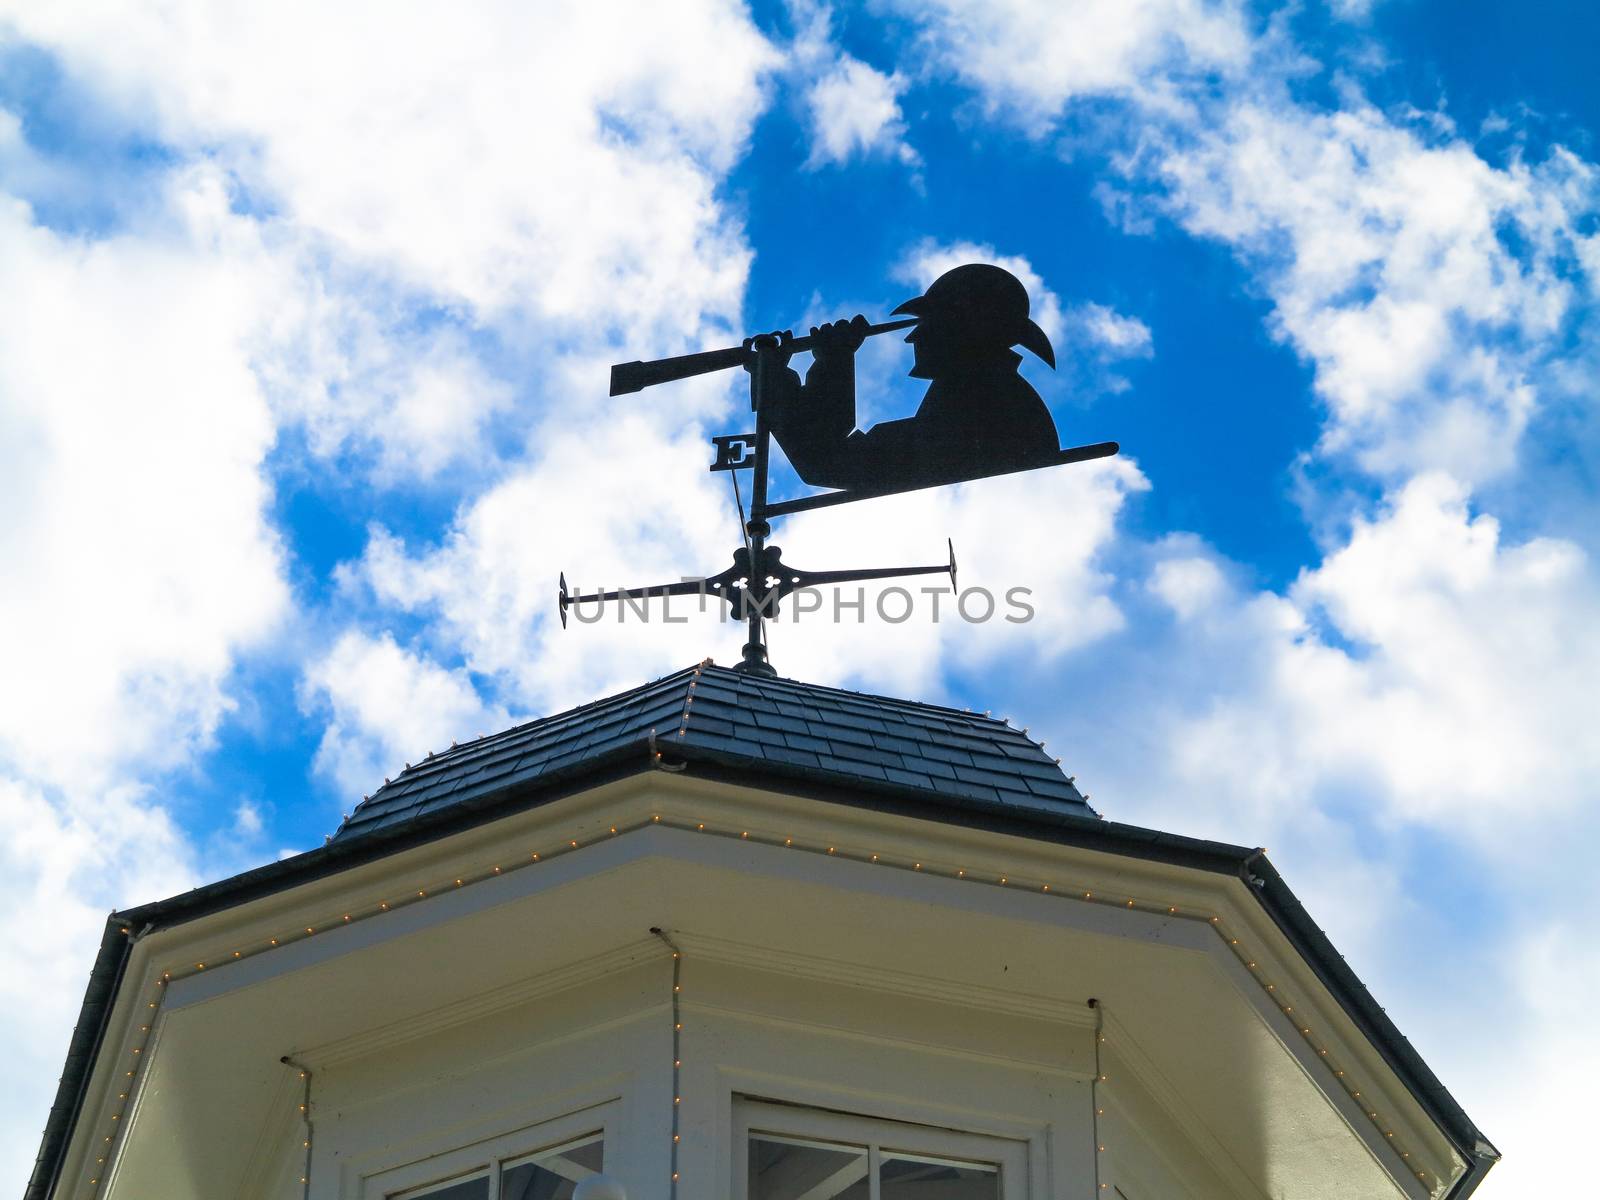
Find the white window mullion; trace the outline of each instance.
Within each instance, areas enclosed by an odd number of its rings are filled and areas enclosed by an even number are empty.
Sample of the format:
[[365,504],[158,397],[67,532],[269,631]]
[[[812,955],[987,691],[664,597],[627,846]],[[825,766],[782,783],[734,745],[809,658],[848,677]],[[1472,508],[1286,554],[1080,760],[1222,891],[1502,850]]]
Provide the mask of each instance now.
[[869,1200],[880,1200],[880,1179],[882,1158],[880,1148],[875,1144],[870,1144],[869,1148],[868,1159]]

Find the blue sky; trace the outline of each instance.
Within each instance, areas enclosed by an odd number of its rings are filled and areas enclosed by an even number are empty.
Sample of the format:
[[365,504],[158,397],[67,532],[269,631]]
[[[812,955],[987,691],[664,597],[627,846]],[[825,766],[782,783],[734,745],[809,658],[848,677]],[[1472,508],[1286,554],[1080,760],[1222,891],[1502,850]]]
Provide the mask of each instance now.
[[[721,569],[735,537],[725,480],[705,473],[708,435],[742,428],[740,380],[711,378],[611,401],[605,367],[862,311],[879,319],[953,261],[998,260],[1027,280],[1061,368],[1027,367],[1068,444],[1118,439],[1121,459],[793,518],[778,540],[805,567],[934,560],[953,536],[968,584],[1032,587],[1041,611],[1029,626],[802,624],[773,631],[777,667],[802,679],[996,710],[1044,737],[1108,817],[1271,848],[1310,909],[1506,1156],[1481,1196],[1556,1188],[1558,1156],[1578,1135],[1600,1037],[1582,999],[1600,989],[1600,951],[1589,929],[1600,744],[1588,718],[1600,686],[1600,426],[1593,397],[1600,256],[1600,97],[1591,62],[1600,14],[1576,1],[1311,0],[1283,8],[1218,0],[880,0],[866,4],[697,2],[612,22],[577,5],[477,5],[443,19],[412,5],[117,8],[0,4],[0,500],[0,665],[0,979],[21,1031],[2,1162],[29,1163],[104,913],[318,844],[365,791],[429,749],[713,657],[737,660],[738,630],[717,624],[556,626],[555,575],[609,586]],[[899,341],[881,337],[862,352],[862,403],[874,420],[909,413],[920,396]]]

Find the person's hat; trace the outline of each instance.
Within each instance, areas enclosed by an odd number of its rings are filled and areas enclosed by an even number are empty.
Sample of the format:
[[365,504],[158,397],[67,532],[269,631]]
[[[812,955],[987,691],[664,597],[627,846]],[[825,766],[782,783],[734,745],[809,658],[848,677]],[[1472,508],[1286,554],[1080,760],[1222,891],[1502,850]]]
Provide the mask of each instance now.
[[952,269],[939,276],[922,295],[907,301],[893,310],[895,314],[907,314],[919,317],[937,315],[957,322],[977,340],[997,339],[1007,347],[1021,345],[1055,368],[1055,358],[1050,341],[1041,328],[1029,318],[1030,300],[1022,283],[1008,271],[990,264],[967,264]]

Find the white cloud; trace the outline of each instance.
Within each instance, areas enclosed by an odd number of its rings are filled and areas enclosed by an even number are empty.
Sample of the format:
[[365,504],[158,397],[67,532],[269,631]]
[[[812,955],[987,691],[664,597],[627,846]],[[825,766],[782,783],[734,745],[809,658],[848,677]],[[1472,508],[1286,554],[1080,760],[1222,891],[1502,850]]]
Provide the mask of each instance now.
[[442,14],[428,5],[285,3],[267,8],[190,3],[99,6],[91,19],[72,5],[6,4],[18,35],[57,51],[75,77],[174,145],[218,156],[268,197],[286,220],[327,237],[342,256],[488,313],[515,307],[548,320],[616,327],[646,321],[651,335],[664,336],[655,323],[737,307],[744,263],[736,229],[723,219],[710,193],[715,175],[733,162],[762,103],[758,74],[777,59],[735,4],[597,6],[574,2],[542,5],[488,4]]
[[1242,5],[1231,0],[973,0],[902,0],[896,6],[922,25],[922,53],[973,86],[991,109],[1037,133],[1048,131],[1066,104],[1079,97],[1130,97],[1153,109],[1188,111],[1185,86],[1215,76],[1234,77],[1249,67],[1257,46]]
[[504,728],[512,722],[504,709],[484,704],[466,677],[399,646],[389,634],[375,638],[352,629],[341,636],[325,656],[307,668],[301,686],[303,702],[309,708],[325,707],[332,712],[314,760],[316,769],[331,778],[351,801],[376,789],[383,779],[397,775],[403,767],[451,744]]
[[0,455],[0,506],[11,516],[0,529],[0,558],[12,566],[0,597],[0,656],[14,685],[0,692],[0,756],[39,780],[77,787],[97,782],[129,763],[176,764],[205,742],[230,706],[224,684],[236,652],[269,636],[288,607],[278,540],[265,519],[270,492],[259,471],[275,435],[268,407],[247,362],[254,315],[250,236],[228,212],[216,177],[197,171],[174,182],[174,224],[143,238],[126,236],[96,242],[63,237],[34,224],[26,207],[13,200],[0,205],[0,268],[11,283],[0,303],[0,421],[8,431]]
[[491,419],[513,407],[513,388],[484,364],[469,343],[470,329],[448,321],[418,319],[419,297],[390,289],[380,280],[341,270],[311,250],[302,232],[271,221],[262,231],[273,243],[256,312],[260,321],[251,361],[281,427],[302,429],[310,453],[327,461],[362,463],[371,482],[395,487],[433,479],[453,463],[470,462],[480,466],[488,455],[483,434]]
[[242,800],[235,806],[233,831],[235,836],[245,839],[255,838],[263,832],[265,827],[260,808],[249,800]]
[[1150,328],[1138,318],[1119,313],[1109,307],[1093,302],[1087,302],[1078,306],[1074,315],[1081,324],[1087,340],[1103,349],[1107,354],[1119,357],[1148,357],[1153,351],[1153,338]]
[[[1396,485],[1413,473],[1438,469],[1476,485],[1514,469],[1520,439],[1540,406],[1575,403],[1560,363],[1561,336],[1581,297],[1592,308],[1594,241],[1581,230],[1600,205],[1594,166],[1557,147],[1544,161],[1492,165],[1456,133],[1441,112],[1381,112],[1344,79],[1334,108],[1317,108],[1295,99],[1290,84],[1311,67],[1274,23],[1254,30],[1239,4],[1157,0],[1133,3],[944,2],[914,9],[925,25],[921,52],[933,67],[970,82],[993,111],[1040,138],[1100,112],[1101,143],[1124,182],[1100,189],[1110,217],[1129,232],[1148,232],[1151,214],[1164,211],[1191,233],[1231,246],[1272,298],[1272,329],[1315,367],[1315,388],[1329,410],[1320,449]],[[1128,100],[1112,112],[1074,108],[1075,101]]]
[[[1519,822],[1527,826],[1578,819],[1590,804],[1590,782],[1600,771],[1600,741],[1591,734],[1586,698],[1600,674],[1600,636],[1591,617],[1600,607],[1600,573],[1574,544],[1543,538],[1507,545],[1494,518],[1471,512],[1460,484],[1435,474],[1405,485],[1375,516],[1358,520],[1349,539],[1281,594],[1239,592],[1205,548],[1180,539],[1159,554],[1148,585],[1179,618],[1185,660],[1212,680],[1210,687],[1160,687],[1172,697],[1155,736],[1170,743],[1169,765],[1189,783],[1170,787],[1170,818],[1220,834],[1215,820],[1272,827],[1303,812],[1298,798],[1381,821],[1434,828],[1439,834],[1496,843],[1512,796]],[[1198,802],[1190,789],[1221,763],[1228,763],[1228,788]],[[1142,803],[1160,803],[1149,780],[1137,788]]]
[[1335,15],[1345,20],[1358,21],[1363,21],[1370,17],[1372,11],[1381,0],[1329,0],[1328,6]]
[[725,477],[705,472],[709,450],[698,428],[669,433],[655,417],[627,410],[587,423],[567,422],[543,436],[533,459],[460,510],[439,545],[411,547],[377,527],[362,560],[344,569],[345,584],[357,594],[366,589],[383,604],[427,617],[438,642],[534,711],[561,707],[639,683],[641,678],[687,666],[712,652],[724,662],[737,661],[743,629],[694,612],[693,602],[675,602],[672,624],[617,621],[614,606],[604,623],[591,626],[575,617],[565,631],[557,621],[557,578],[565,572],[575,592],[673,582],[688,574],[714,574],[728,565],[740,535]]
[[788,7],[797,29],[790,53],[801,78],[812,142],[807,166],[844,165],[853,157],[890,156],[907,165],[915,165],[921,160],[906,140],[907,129],[898,99],[908,82],[900,73],[883,73],[835,46],[831,37],[832,7],[810,0],[792,0]]
[[[581,3],[483,6],[441,17],[428,6],[283,4],[264,9],[192,3],[100,6],[91,19],[71,7],[0,3],[15,35],[55,53],[71,86],[176,154],[218,165],[237,183],[271,260],[258,305],[260,340],[253,360],[281,421],[303,424],[313,453],[336,459],[352,451],[387,484],[435,476],[449,464],[483,460],[482,428],[521,395],[523,427],[571,382],[572,363],[585,363],[584,390],[603,388],[603,365],[622,353],[668,352],[727,334],[739,309],[749,257],[737,219],[724,212],[714,193],[766,101],[761,78],[780,61],[732,0],[687,6],[633,5],[626,14]],[[499,347],[499,366],[480,343]]]
[[[198,880],[197,856],[142,779],[183,766],[206,747],[233,705],[231,673],[238,654],[274,635],[289,606],[278,539],[265,514],[272,495],[260,472],[275,435],[269,405],[249,367],[260,254],[250,225],[229,212],[222,182],[210,171],[180,171],[168,184],[166,218],[138,231],[98,240],[60,235],[37,224],[25,204],[0,196],[0,270],[10,283],[0,303],[0,545],[7,583],[0,591],[0,661],[6,665],[0,712],[0,990],[16,1025],[17,1080],[1,1157],[18,1186],[26,1174],[107,910],[175,893]],[[239,831],[249,834],[252,808],[238,810]]]
[[1316,719],[1305,741],[1346,762],[1369,760],[1399,815],[1489,837],[1498,836],[1505,798],[1515,794],[1521,820],[1577,812],[1590,799],[1588,782],[1600,772],[1600,738],[1594,738],[1584,699],[1600,676],[1600,634],[1591,618],[1600,607],[1600,582],[1593,565],[1573,544],[1546,538],[1505,546],[1494,518],[1469,513],[1461,487],[1436,474],[1410,482],[1378,519],[1358,523],[1348,544],[1298,581],[1290,594],[1303,612],[1322,614],[1360,650],[1351,654],[1289,653],[1281,673],[1284,697]]
[[1216,611],[1227,599],[1227,578],[1216,561],[1202,553],[1181,553],[1161,558],[1155,565],[1147,586],[1180,620],[1188,620]]
[[1275,330],[1316,368],[1316,389],[1330,410],[1322,451],[1353,455],[1365,470],[1390,480],[1437,468],[1469,481],[1486,480],[1513,468],[1521,436],[1538,404],[1562,398],[1545,368],[1576,298],[1570,272],[1579,217],[1593,205],[1593,168],[1560,151],[1542,164],[1492,167],[1462,141],[1395,120],[1354,97],[1343,110],[1327,113],[1247,100],[1228,107],[1216,126],[1166,153],[1156,167],[1173,213],[1191,232],[1232,245],[1259,274],[1273,299]]
[[898,76],[886,75],[847,55],[841,55],[837,63],[808,86],[806,97],[811,119],[812,147],[809,165],[828,163],[842,165],[857,155],[888,154],[909,165],[919,161],[915,151],[904,141],[905,127],[897,98],[905,83]]
[[0,901],[6,917],[0,924],[0,993],[11,1027],[12,1074],[5,1099],[8,1118],[0,1126],[0,1176],[15,1195],[27,1179],[39,1147],[39,1131],[54,1095],[67,1044],[109,909],[180,892],[200,879],[185,839],[164,813],[137,790],[119,786],[75,796],[41,788],[0,773]]

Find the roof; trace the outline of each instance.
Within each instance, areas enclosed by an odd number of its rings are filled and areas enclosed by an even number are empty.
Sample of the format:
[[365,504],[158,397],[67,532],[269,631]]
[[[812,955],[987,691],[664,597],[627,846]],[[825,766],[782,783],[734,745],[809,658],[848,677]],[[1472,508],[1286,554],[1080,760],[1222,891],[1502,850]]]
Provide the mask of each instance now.
[[1266,857],[1265,851],[1102,820],[1042,746],[1004,721],[959,710],[738,673],[706,663],[639,688],[430,756],[369,797],[325,846],[175,896],[110,914],[24,1200],[51,1200],[132,951],[132,932],[166,928],[260,899],[594,786],[682,762],[706,780],[762,786],[822,800],[943,821],[1238,878],[1463,1156],[1469,1167],[1444,1200],[1467,1200],[1499,1155],[1330,942]]
[[577,770],[635,745],[647,753],[650,738],[667,758],[691,750],[731,764],[756,764],[820,782],[955,801],[982,801],[1025,809],[1041,808],[1090,818],[1096,815],[1057,761],[1023,731],[989,715],[744,673],[706,662],[628,691],[428,756],[363,801],[335,834],[336,841],[404,825]]

